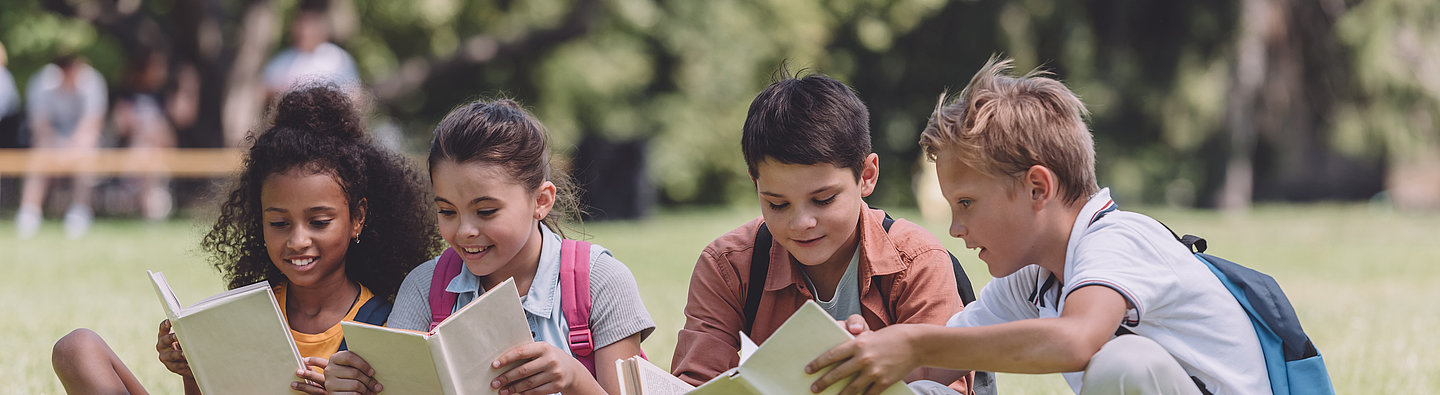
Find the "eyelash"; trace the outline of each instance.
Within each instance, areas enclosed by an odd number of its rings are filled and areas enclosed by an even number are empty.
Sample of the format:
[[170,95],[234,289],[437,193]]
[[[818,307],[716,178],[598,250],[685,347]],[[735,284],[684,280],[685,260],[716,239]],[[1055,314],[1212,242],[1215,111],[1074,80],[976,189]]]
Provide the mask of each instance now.
[[961,207],[968,208],[973,204],[973,201],[968,199],[962,199],[957,202]]
[[[824,199],[813,200],[814,203],[819,206],[825,206],[830,204],[834,202],[838,195],[836,194]],[[781,210],[787,208],[789,205],[789,203],[778,204],[772,203],[767,202],[771,210]]]

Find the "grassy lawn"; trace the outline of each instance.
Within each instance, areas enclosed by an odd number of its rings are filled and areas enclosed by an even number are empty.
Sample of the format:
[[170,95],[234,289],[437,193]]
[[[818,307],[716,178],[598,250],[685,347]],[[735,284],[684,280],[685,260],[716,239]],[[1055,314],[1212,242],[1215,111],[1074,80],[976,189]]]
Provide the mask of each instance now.
[[[1440,243],[1433,242],[1440,233],[1440,213],[1402,213],[1360,205],[1261,206],[1245,217],[1229,217],[1206,211],[1141,210],[1162,219],[1178,232],[1198,234],[1210,239],[1211,252],[1274,275],[1285,288],[1326,361],[1339,393],[1440,393],[1440,360],[1429,355],[1440,348],[1440,339],[1430,333],[1440,325],[1440,312],[1426,302],[1440,299]],[[9,351],[0,361],[0,376],[13,378],[0,383],[0,393],[61,393],[48,361],[52,343],[74,327],[89,327],[102,334],[153,393],[179,393],[179,381],[157,362],[153,344],[161,310],[144,273],[145,269],[163,271],[183,302],[192,302],[222,290],[217,275],[195,248],[203,225],[184,220],[157,224],[101,219],[85,240],[66,241],[57,222],[48,222],[37,239],[17,242],[10,216],[0,220],[0,299],[5,301],[5,318],[0,321],[0,348]],[[670,212],[642,221],[586,224],[590,239],[611,249],[634,271],[646,304],[660,328],[643,344],[647,353],[659,366],[668,366],[678,330],[682,325],[688,277],[700,249],[715,237],[755,215],[749,208]],[[1058,375],[1001,375],[999,387],[1006,393],[1070,393]],[[978,287],[989,279],[985,266],[957,240],[941,237],[960,258]],[[933,232],[943,236],[947,223],[926,223]]]

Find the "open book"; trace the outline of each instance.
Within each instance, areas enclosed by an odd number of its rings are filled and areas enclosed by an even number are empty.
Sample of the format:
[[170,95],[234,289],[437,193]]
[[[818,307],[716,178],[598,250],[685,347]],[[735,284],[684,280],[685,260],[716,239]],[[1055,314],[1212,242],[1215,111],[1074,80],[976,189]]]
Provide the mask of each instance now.
[[496,393],[489,383],[511,366],[493,369],[489,365],[505,351],[534,341],[527,323],[513,279],[508,279],[451,315],[427,333],[372,325],[348,321],[342,323],[348,349],[365,359],[376,372],[375,379],[383,385],[385,393],[404,394],[469,394]]
[[301,356],[290,335],[290,331],[269,284],[264,281],[218,294],[183,308],[162,273],[147,271],[198,384],[203,393],[294,394],[289,384],[296,380],[295,372],[304,366]]
[[696,388],[674,376],[640,356],[633,356],[629,358],[616,360],[616,366],[621,395],[640,395],[644,394],[657,395],[684,394]]
[[[749,357],[742,360],[738,367],[725,372],[694,390],[690,394],[748,394],[767,395],[790,394],[810,394],[809,386],[830,368],[811,374],[804,373],[804,366],[824,352],[853,338],[850,334],[813,301],[807,301],[761,345]],[[905,384],[897,382],[881,393],[888,395],[914,394]],[[838,394],[851,379],[845,379],[824,390],[821,394]]]

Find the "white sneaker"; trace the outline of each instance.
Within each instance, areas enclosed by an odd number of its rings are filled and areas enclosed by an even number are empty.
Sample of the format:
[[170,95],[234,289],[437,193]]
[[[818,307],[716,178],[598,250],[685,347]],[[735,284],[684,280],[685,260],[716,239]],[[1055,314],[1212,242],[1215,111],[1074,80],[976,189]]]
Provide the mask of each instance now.
[[86,233],[92,222],[92,213],[90,207],[83,205],[75,204],[68,209],[64,219],[65,225],[65,231],[68,238],[73,240],[83,237]]
[[38,207],[23,205],[19,208],[16,218],[17,233],[20,239],[25,240],[33,238],[40,228],[42,220],[42,214]]

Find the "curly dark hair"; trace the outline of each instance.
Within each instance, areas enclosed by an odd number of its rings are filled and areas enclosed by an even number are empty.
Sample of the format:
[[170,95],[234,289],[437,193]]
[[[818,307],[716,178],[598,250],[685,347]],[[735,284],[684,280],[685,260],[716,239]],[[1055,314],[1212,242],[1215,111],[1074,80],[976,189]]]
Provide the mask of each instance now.
[[358,203],[363,199],[367,203],[366,219],[357,244],[349,245],[345,258],[346,275],[370,289],[378,297],[392,297],[407,273],[420,263],[436,255],[444,245],[435,225],[435,212],[430,209],[430,192],[420,175],[406,158],[376,144],[364,133],[361,119],[350,98],[333,84],[299,86],[281,96],[274,108],[272,126],[262,134],[245,139],[252,145],[244,159],[242,170],[222,205],[216,222],[201,242],[201,246],[232,289],[264,280],[276,285],[287,280],[270,259],[264,242],[260,200],[262,184],[266,177],[296,168],[333,176],[342,188],[352,213],[358,213]]

